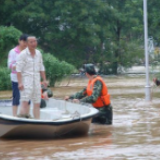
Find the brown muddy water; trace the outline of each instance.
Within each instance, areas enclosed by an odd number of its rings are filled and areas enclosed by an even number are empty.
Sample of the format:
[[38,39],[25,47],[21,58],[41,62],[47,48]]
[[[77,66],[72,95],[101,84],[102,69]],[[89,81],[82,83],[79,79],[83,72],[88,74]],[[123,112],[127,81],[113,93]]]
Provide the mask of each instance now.
[[[144,76],[129,76],[125,77],[123,76],[119,77],[113,76],[115,77],[106,77],[105,81],[108,87],[112,102],[114,115],[113,126],[91,124],[91,126],[88,135],[80,137],[71,137],[59,139],[42,140],[22,139],[17,140],[15,139],[10,140],[0,139],[0,160],[62,160],[66,159],[71,160],[80,160],[84,159],[89,160],[160,160],[160,88],[156,87],[152,87],[152,103],[144,103],[144,90],[145,80]],[[73,78],[71,79],[62,81],[56,84],[56,86],[53,90],[55,97],[63,98],[65,95],[69,95],[83,88],[87,84],[87,79],[81,78]],[[11,92],[0,92],[0,98],[6,98],[11,96]]]

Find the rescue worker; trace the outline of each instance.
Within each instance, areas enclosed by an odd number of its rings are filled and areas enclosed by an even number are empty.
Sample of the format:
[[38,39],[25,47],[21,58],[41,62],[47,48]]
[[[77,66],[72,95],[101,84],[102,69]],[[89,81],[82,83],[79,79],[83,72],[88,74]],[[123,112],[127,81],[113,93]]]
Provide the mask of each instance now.
[[74,101],[72,102],[77,102],[77,103],[81,102],[90,103],[97,109],[99,110],[99,114],[95,117],[93,118],[92,123],[108,124],[108,125],[112,124],[113,115],[112,110],[112,108],[110,100],[110,95],[108,94],[108,90],[106,85],[104,81],[100,76],[96,75],[96,73],[95,68],[93,64],[87,64],[83,67],[85,68],[86,77],[89,79],[88,86],[83,89],[83,90],[73,95],[65,97],[65,100],[69,100],[70,99]]

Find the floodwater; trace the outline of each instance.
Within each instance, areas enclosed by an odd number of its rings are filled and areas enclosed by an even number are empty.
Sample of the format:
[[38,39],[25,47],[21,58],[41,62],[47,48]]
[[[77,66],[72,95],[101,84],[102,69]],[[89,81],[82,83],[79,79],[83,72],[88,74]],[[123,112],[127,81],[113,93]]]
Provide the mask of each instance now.
[[[114,115],[113,126],[91,124],[91,126],[88,135],[80,137],[68,137],[60,139],[41,140],[25,139],[13,140],[0,139],[0,160],[62,160],[66,159],[71,160],[80,160],[84,159],[89,160],[159,160],[160,158],[160,92],[160,88],[153,86],[152,89],[152,102],[148,103],[144,102],[144,90],[145,80],[144,76],[137,76],[133,76],[121,77],[112,76],[114,77],[105,77],[105,81],[108,87],[111,97]],[[56,86],[53,90],[55,97],[62,98],[66,95],[69,95],[81,89],[86,85],[88,79],[80,78],[71,78],[73,79],[66,80],[56,84]],[[10,92],[0,92],[0,98],[12,96]]]

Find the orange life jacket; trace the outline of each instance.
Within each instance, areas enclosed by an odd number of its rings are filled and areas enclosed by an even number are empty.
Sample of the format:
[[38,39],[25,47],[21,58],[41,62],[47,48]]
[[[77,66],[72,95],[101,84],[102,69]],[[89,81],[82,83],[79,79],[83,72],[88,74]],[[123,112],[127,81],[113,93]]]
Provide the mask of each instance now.
[[102,85],[101,95],[99,96],[95,103],[92,104],[93,106],[98,108],[102,107],[106,105],[109,105],[110,103],[110,95],[108,94],[108,90],[106,85],[102,78],[99,76],[95,77],[94,79],[90,80],[89,79],[88,85],[86,91],[87,95],[90,96],[91,96],[93,92],[94,84],[97,80],[101,81]]

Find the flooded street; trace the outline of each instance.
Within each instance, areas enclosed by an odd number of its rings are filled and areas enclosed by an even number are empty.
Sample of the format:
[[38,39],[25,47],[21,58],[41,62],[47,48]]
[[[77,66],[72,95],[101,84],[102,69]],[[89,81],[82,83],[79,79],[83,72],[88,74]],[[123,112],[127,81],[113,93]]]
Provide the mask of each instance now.
[[[29,139],[11,139],[13,140],[0,139],[0,160],[51,160],[53,159],[62,160],[66,159],[71,160],[83,160],[81,159],[93,160],[156,160],[160,159],[160,88],[153,86],[152,89],[152,103],[144,103],[144,96],[145,76],[122,76],[118,77],[114,76],[104,78],[111,96],[111,100],[113,107],[114,117],[112,126],[92,124],[91,125],[88,135],[80,137],[68,137],[60,139],[35,140]],[[66,95],[70,95],[83,88],[87,83],[87,79],[81,78],[73,78],[57,83],[55,89],[53,87],[54,97],[62,98]],[[11,96],[11,92],[0,92],[0,98],[6,98]]]

